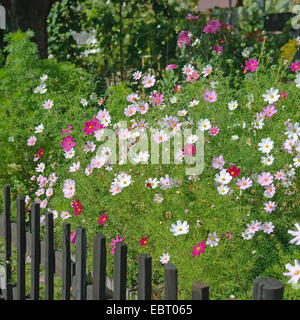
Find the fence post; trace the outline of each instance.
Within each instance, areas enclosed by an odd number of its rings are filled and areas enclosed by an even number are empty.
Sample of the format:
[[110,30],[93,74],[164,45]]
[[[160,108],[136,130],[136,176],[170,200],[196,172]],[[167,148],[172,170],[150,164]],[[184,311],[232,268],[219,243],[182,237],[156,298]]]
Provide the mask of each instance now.
[[81,227],[77,227],[76,232],[77,233],[76,238],[76,254],[75,277],[75,299],[78,300],[86,300],[86,290],[87,292],[86,283],[86,231],[85,229]]
[[45,300],[53,300],[54,294],[54,283],[55,261],[54,241],[53,224],[53,213],[51,212],[47,212],[46,215],[46,228],[45,251]]
[[62,247],[62,299],[65,300],[70,300],[70,296],[71,276],[71,263],[70,242],[70,223],[63,223]]
[[260,278],[254,280],[253,291],[253,300],[283,300],[284,285],[283,283],[275,279],[271,278]]
[[164,270],[165,290],[165,300],[177,300],[178,296],[177,297],[178,294],[177,289],[178,291],[177,274],[177,269],[174,264],[168,263],[164,265]]
[[16,296],[16,300],[25,300],[25,260],[26,244],[25,221],[25,201],[23,196],[18,196],[17,199],[17,283]]
[[106,284],[106,243],[105,236],[102,234],[96,234],[94,238],[94,244],[93,267],[93,300],[104,300],[106,296],[105,292]]
[[5,291],[4,296],[6,300],[12,300],[12,285],[10,284],[11,278],[11,219],[10,214],[11,216],[10,205],[10,187],[7,183],[4,187],[4,228],[5,250],[5,276],[6,274],[5,281]]
[[195,281],[192,285],[192,300],[209,300],[209,286],[200,281]]
[[113,300],[126,300],[126,290],[127,268],[127,246],[126,244],[121,242],[117,242],[116,244],[114,260],[113,285]]
[[152,290],[152,259],[149,255],[145,254],[139,254],[138,259],[138,300],[151,300]]
[[31,236],[31,300],[39,300],[39,286],[40,264],[40,205],[37,203],[31,203],[31,231],[32,229]]

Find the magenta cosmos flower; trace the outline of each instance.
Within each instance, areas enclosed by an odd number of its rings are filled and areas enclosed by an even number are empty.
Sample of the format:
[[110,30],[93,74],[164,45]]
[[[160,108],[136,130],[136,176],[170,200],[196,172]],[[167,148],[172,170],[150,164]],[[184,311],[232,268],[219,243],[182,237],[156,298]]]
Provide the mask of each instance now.
[[211,127],[210,131],[209,132],[210,135],[214,136],[218,134],[219,133],[219,129],[216,125],[215,127]]
[[290,65],[290,69],[294,72],[300,71],[300,65],[298,61],[295,62]]
[[117,234],[116,239],[112,239],[112,242],[108,244],[111,246],[112,246],[111,252],[114,256],[116,245],[117,242],[122,242],[124,239],[124,237],[120,238],[118,236]]
[[155,105],[159,106],[163,101],[164,99],[162,94],[160,93],[156,93],[152,94],[151,102],[153,106]]
[[73,138],[72,137],[68,135],[68,136],[63,138],[62,140],[61,147],[62,147],[64,151],[69,151],[74,147],[76,146],[76,143],[75,143]]
[[204,239],[203,241],[198,244],[197,246],[193,246],[193,249],[191,253],[194,259],[196,256],[199,257],[201,253],[204,253],[204,250],[206,246],[205,243]]
[[196,148],[194,144],[187,144],[182,150],[186,156],[190,157],[195,154],[196,150]]
[[213,46],[213,48],[212,49],[217,52],[217,53],[222,52],[224,51],[222,46]]
[[217,95],[215,91],[214,90],[210,91],[211,90],[206,89],[203,95],[204,101],[206,101],[210,103],[217,101]]
[[247,60],[246,63],[245,61],[246,67],[244,69],[245,71],[250,70],[248,71],[254,72],[258,67],[258,61],[255,59],[254,61],[251,57],[248,62]]
[[107,220],[108,218],[107,214],[105,213],[103,213],[98,219],[98,221],[97,222],[101,225],[99,226],[103,226]]
[[186,46],[190,46],[191,42],[190,44],[190,39],[188,35],[188,32],[183,30],[183,31],[180,32],[178,36],[177,44],[179,48]]
[[102,124],[101,124],[97,118],[93,117],[92,120],[85,122],[83,130],[85,133],[85,135],[90,135],[92,134],[96,131],[103,128]]

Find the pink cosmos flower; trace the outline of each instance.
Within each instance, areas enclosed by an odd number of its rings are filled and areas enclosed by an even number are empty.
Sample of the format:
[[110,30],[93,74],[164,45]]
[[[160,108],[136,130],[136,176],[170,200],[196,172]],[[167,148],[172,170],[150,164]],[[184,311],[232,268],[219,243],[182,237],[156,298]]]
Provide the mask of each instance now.
[[263,114],[269,118],[274,114],[277,113],[277,109],[276,109],[274,104],[270,104],[272,105],[268,105],[268,106],[263,108]]
[[182,150],[186,156],[190,157],[194,155],[196,151],[196,146],[193,144],[187,144]]
[[147,102],[143,102],[139,104],[137,108],[137,111],[141,113],[141,114],[145,114],[149,109],[149,106]]
[[177,44],[179,48],[186,46],[190,46],[191,42],[190,41],[190,37],[188,36],[188,32],[183,30],[183,31],[180,32],[178,36]]
[[210,103],[217,101],[217,95],[215,91],[214,90],[210,91],[211,90],[206,89],[203,95],[204,101],[206,101]]
[[246,67],[244,69],[244,71],[250,70],[248,71],[254,72],[258,67],[258,61],[255,59],[254,61],[251,57],[248,62],[247,60],[246,63],[245,61]]
[[196,20],[200,17],[199,16],[195,16],[190,13],[188,13],[187,17],[184,19],[191,20]]
[[214,136],[218,134],[219,133],[219,129],[216,125],[215,127],[211,127],[209,133],[211,136]]
[[170,65],[166,66],[165,70],[168,71],[166,70],[175,69],[177,67],[176,64],[168,64]]
[[114,256],[116,245],[117,242],[122,242],[124,239],[124,237],[120,238],[119,237],[117,234],[116,239],[112,239],[112,243],[109,243],[110,246],[112,246],[111,252]]
[[285,179],[285,175],[284,171],[280,170],[281,171],[276,172],[275,176],[274,174],[276,180],[281,181],[279,180],[284,180]]
[[176,84],[174,88],[175,93],[176,92],[180,92],[182,90],[183,86],[184,85],[178,84]]
[[152,95],[151,102],[153,106],[157,105],[158,107],[164,100],[163,95],[160,93],[155,93],[153,94]]
[[267,186],[266,185],[264,193],[264,197],[269,198],[271,198],[275,195],[276,189],[274,185],[275,184],[272,184]]
[[193,82],[196,81],[199,77],[198,73],[195,71],[191,74],[189,74],[188,73],[187,78],[186,80],[189,82]]
[[268,185],[272,184],[273,180],[273,175],[271,173],[267,172],[262,172],[257,178],[258,183],[262,186],[270,186]]
[[261,222],[257,220],[255,221],[253,221],[252,219],[251,224],[247,224],[248,229],[247,229],[249,233],[253,234],[260,230],[261,230],[262,224],[261,226]]
[[203,32],[207,34],[212,33],[210,34],[215,34],[217,32],[221,25],[220,21],[216,20],[212,20],[203,28]]
[[27,143],[28,146],[34,146],[37,140],[38,139],[34,136],[30,136],[32,137],[28,138]]
[[75,143],[73,138],[72,137],[68,135],[68,136],[63,138],[62,140],[61,147],[62,147],[64,151],[69,151],[74,147],[76,146],[76,143]]
[[137,110],[137,106],[133,104],[130,104],[132,105],[128,105],[124,110],[124,114],[128,117],[129,117],[133,116],[136,112]]
[[72,131],[72,125],[69,125],[67,129],[65,130],[60,130],[60,133],[63,134],[71,133]]
[[64,197],[67,198],[72,198],[75,192],[75,181],[73,180],[68,179],[64,181],[64,185],[63,189]]
[[264,209],[266,212],[270,212],[270,213],[275,210],[276,206],[276,203],[271,201],[264,203],[265,206]]
[[201,253],[204,253],[204,250],[206,246],[205,243],[204,239],[203,241],[198,244],[197,246],[193,246],[193,249],[191,253],[193,258],[197,257],[195,256],[199,257]]
[[213,168],[217,169],[222,170],[225,163],[225,161],[222,155],[219,156],[213,159],[212,164]]
[[240,187],[241,190],[245,190],[251,187],[252,185],[252,180],[249,178],[245,179],[247,178],[243,177],[242,178],[237,180],[236,184]]
[[290,69],[294,72],[296,72],[300,71],[300,63],[297,61],[295,62],[290,65]]
[[107,220],[108,218],[107,214],[105,213],[104,213],[99,217],[97,222],[99,222],[97,223],[101,225],[99,226],[103,226]]

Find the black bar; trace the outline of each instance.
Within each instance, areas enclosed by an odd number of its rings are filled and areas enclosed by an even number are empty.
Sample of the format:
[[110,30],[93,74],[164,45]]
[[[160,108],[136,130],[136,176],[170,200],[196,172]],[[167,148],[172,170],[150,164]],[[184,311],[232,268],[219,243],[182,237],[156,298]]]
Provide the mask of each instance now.
[[192,300],[209,300],[209,286],[200,281],[195,281],[192,285]]
[[70,223],[63,223],[62,247],[62,299],[65,300],[70,300],[71,275],[71,263],[70,242]]
[[138,257],[138,300],[151,300],[152,292],[152,259],[149,255],[145,254],[140,254]]
[[17,291],[16,300],[25,300],[25,260],[26,244],[25,221],[25,201],[23,196],[18,196],[17,199]]
[[54,241],[53,224],[53,213],[51,212],[47,212],[46,215],[46,229],[45,252],[45,300],[53,300],[54,294],[54,283],[55,261]]
[[31,300],[39,300],[39,286],[40,264],[40,205],[37,203],[32,203],[31,206],[31,243]]
[[104,300],[105,298],[106,276],[106,243],[105,236],[102,234],[96,234],[94,238],[94,244],[93,267],[93,300]]
[[4,229],[5,251],[5,264],[6,284],[5,282],[6,288],[4,292],[4,296],[6,300],[11,300],[13,299],[12,292],[12,287],[10,283],[11,279],[11,240],[12,242],[11,233],[11,220],[10,199],[10,187],[7,183],[4,187]]
[[177,279],[177,269],[173,264],[169,263],[168,263],[164,265],[164,270],[165,290],[165,300],[177,300],[177,293],[178,288]]
[[116,244],[114,260],[113,285],[113,300],[126,300],[126,290],[127,268],[127,245],[122,242],[117,242]]
[[254,280],[253,291],[253,300],[283,300],[284,285],[283,283],[275,279],[271,278],[260,278]]
[[77,227],[76,232],[77,233],[76,238],[76,255],[75,278],[75,299],[78,300],[86,300],[86,231],[85,229],[81,227]]

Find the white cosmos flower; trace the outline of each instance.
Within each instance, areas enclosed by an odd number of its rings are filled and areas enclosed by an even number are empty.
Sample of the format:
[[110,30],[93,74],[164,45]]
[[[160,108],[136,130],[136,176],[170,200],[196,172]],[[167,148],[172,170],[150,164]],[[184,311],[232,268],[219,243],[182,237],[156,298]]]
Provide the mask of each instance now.
[[200,119],[199,123],[198,121],[198,126],[199,130],[203,131],[208,130],[211,128],[211,124],[209,120],[207,119]]
[[219,194],[223,196],[224,195],[228,194],[229,190],[229,188],[225,185],[219,185],[221,186],[217,187],[217,190]]
[[294,239],[290,240],[290,243],[293,244],[295,243],[296,245],[300,245],[300,224],[298,223],[296,223],[295,226],[297,230],[298,231],[288,230],[288,233],[295,237]]
[[73,163],[73,164],[71,167],[70,165],[69,172],[75,172],[79,170],[80,166],[80,161],[76,162],[78,163]]
[[35,167],[36,172],[43,172],[45,168],[45,164],[41,162],[42,163],[38,164],[36,168]]
[[267,137],[268,138],[263,138],[259,144],[258,145],[258,150],[262,152],[263,153],[267,153],[267,154],[272,150],[274,145],[274,141],[271,138]]
[[42,133],[44,129],[44,126],[45,125],[41,124],[36,127],[35,128],[35,133]]
[[279,100],[280,96],[279,91],[278,89],[271,88],[271,89],[266,91],[266,92],[267,93],[262,95],[264,99],[264,101],[269,103],[270,104],[271,104]]
[[159,185],[159,182],[157,178],[151,179],[153,178],[150,178],[145,181],[145,186],[149,188],[154,189]]
[[232,111],[236,109],[238,107],[238,103],[236,99],[235,101],[230,101],[232,102],[228,103],[228,109]]
[[288,272],[283,273],[284,276],[289,276],[291,277],[288,283],[297,283],[300,278],[300,267],[299,263],[297,259],[294,259],[294,262],[295,266],[294,266],[289,263],[285,265],[285,266],[288,271]]
[[199,138],[197,135],[190,135],[187,139],[187,143],[190,144],[192,144],[196,142]]
[[212,66],[211,65],[207,65],[202,69],[202,73],[204,77],[207,77],[210,73],[211,75],[212,70]]
[[239,138],[238,135],[234,135],[230,138],[233,140],[237,140]]
[[220,240],[221,239],[217,237],[216,232],[212,232],[214,233],[209,233],[208,238],[206,242],[206,244],[210,246],[211,247],[218,246],[218,244]]
[[293,158],[294,164],[294,165],[296,168],[300,167],[300,154],[297,154],[295,158]]
[[75,155],[75,151],[74,148],[69,149],[71,150],[65,152],[64,155],[66,159],[70,159]]
[[285,133],[288,137],[289,138],[295,140],[293,141],[297,141],[298,139],[299,134],[300,136],[300,127],[298,122],[294,123],[296,124],[288,124],[290,125],[286,128],[286,132]]
[[183,223],[179,220],[177,220],[176,224],[172,224],[170,230],[173,234],[175,236],[181,235],[183,234],[187,234],[189,231],[189,226],[187,222],[188,221],[184,221]]
[[266,156],[261,158],[261,163],[265,165],[269,165],[268,166],[272,165],[274,161],[274,157],[272,155],[268,155]]
[[253,123],[252,123],[254,128],[257,129],[262,129],[264,125],[264,123],[263,119],[258,119],[260,120],[256,119],[258,120],[253,121]]
[[215,179],[216,183],[220,183],[221,185],[225,185],[229,183],[232,179],[232,176],[225,170],[227,169],[222,169],[220,172],[215,175]]
[[163,264],[167,264],[169,262],[170,258],[170,257],[169,253],[163,253],[163,254],[160,258],[160,262]]

